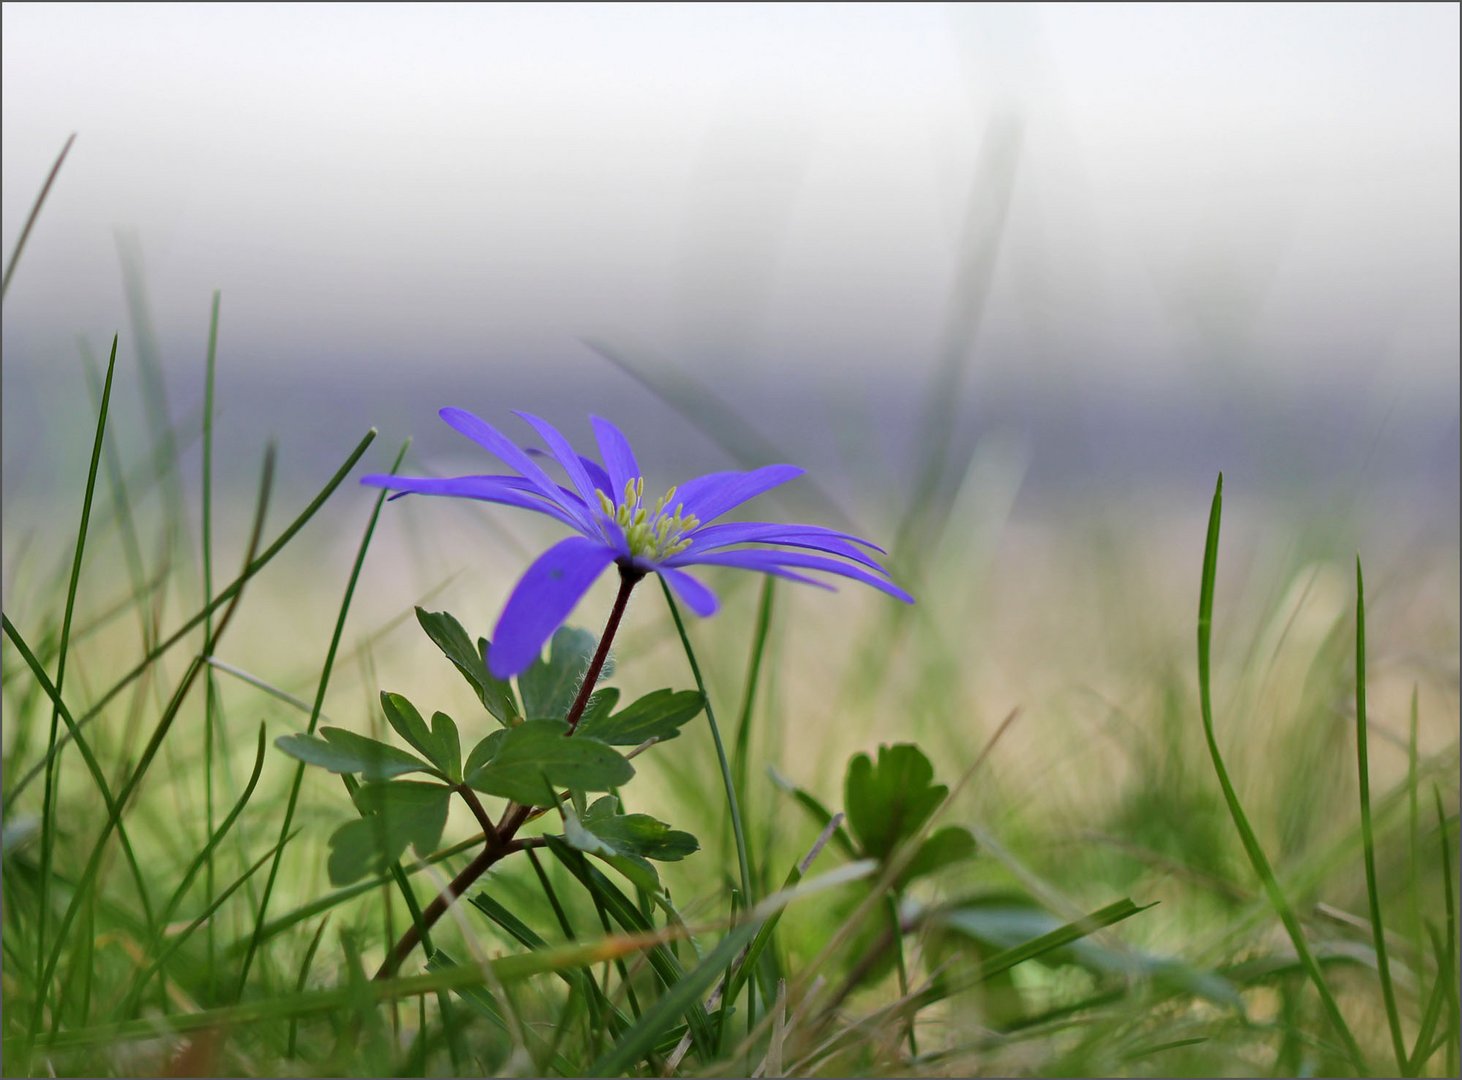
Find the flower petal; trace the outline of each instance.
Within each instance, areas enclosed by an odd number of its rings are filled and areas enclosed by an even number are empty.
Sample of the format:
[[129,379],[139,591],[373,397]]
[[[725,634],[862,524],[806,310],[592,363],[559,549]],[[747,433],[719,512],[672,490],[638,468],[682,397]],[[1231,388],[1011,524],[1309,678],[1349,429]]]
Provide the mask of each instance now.
[[716,596],[709,588],[687,573],[667,567],[661,566],[656,571],[665,579],[675,593],[699,616],[704,617],[712,615],[718,608],[719,604]]
[[770,572],[789,567],[821,570],[860,581],[907,603],[914,603],[913,597],[888,581],[857,566],[820,556],[767,549],[749,549],[737,551],[713,552],[696,557],[692,549],[669,561],[674,565],[718,565]]
[[420,478],[373,474],[360,478],[363,485],[379,487],[394,491],[393,500],[408,494],[436,495],[476,499],[541,512],[577,530],[581,524],[565,512],[559,503],[550,503],[539,495],[536,486],[521,477],[493,476],[470,476],[450,478]]
[[[608,473],[596,462],[586,456],[580,455],[579,460],[595,487],[609,496],[612,502],[618,501],[614,491],[613,482]],[[621,485],[621,493],[623,489]]]
[[585,470],[579,456],[567,439],[548,422],[527,412],[515,411],[516,415],[531,425],[544,440],[569,477],[575,489],[588,507],[593,508],[598,502],[595,486]]
[[874,545],[850,534],[815,526],[803,525],[781,525],[773,523],[738,522],[713,525],[689,534],[693,549],[698,552],[706,552],[742,543],[775,544],[812,549],[844,557],[885,574],[883,567],[854,544]]
[[523,475],[543,495],[558,505],[577,522],[575,527],[585,531],[592,531],[592,521],[587,507],[567,498],[562,489],[530,458],[528,454],[490,424],[465,410],[444,408],[439,411],[440,417],[457,431],[472,439]]
[[784,464],[767,466],[746,472],[724,472],[709,474],[690,481],[680,487],[677,502],[683,504],[685,514],[694,515],[702,524],[706,524],[722,514],[768,490],[803,474],[804,469]]
[[612,486],[608,493],[616,505],[622,497],[627,482],[642,476],[641,470],[628,440],[619,428],[609,421],[591,414],[590,419],[601,453],[605,468]]
[[516,585],[494,629],[489,657],[489,667],[494,676],[505,679],[518,674],[531,665],[554,630],[564,621],[583,595],[603,571],[616,558],[615,552],[600,542],[576,536],[561,541],[550,548],[533,563]]

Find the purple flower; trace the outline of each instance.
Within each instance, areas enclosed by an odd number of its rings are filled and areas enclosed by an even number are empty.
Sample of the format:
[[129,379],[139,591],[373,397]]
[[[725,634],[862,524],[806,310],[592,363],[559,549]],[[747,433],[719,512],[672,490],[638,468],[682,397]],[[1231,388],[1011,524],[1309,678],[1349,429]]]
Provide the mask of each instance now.
[[714,523],[731,509],[803,473],[791,465],[771,465],[745,472],[715,472],[687,482],[652,503],[645,502],[643,477],[627,438],[610,421],[590,417],[604,464],[577,454],[565,437],[544,420],[523,412],[515,413],[535,429],[571,482],[567,489],[548,476],[531,455],[486,422],[462,409],[441,409],[441,419],[495,455],[518,475],[478,475],[441,479],[370,475],[361,482],[397,492],[470,498],[533,510],[562,522],[579,534],[555,543],[531,565],[515,587],[495,627],[489,661],[493,675],[506,679],[527,668],[586,591],[611,563],[638,574],[658,573],[697,615],[708,616],[718,608],[715,593],[683,569],[693,565],[739,567],[827,588],[832,587],[799,571],[820,571],[856,579],[910,604],[914,599],[889,581],[887,572],[864,549],[882,553],[882,549],[853,535],[817,526],[752,522]]

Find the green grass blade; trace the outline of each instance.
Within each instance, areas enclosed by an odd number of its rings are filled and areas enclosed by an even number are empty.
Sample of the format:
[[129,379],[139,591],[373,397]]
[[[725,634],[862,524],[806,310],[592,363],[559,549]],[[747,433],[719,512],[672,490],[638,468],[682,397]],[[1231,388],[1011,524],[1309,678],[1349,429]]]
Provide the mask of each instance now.
[[[371,513],[347,582],[320,677],[307,731],[312,735],[317,726],[335,657],[338,649],[354,593],[387,493],[384,489],[375,498]],[[284,848],[281,842],[270,869],[262,894],[253,937],[242,962],[235,992],[236,1000],[242,997],[252,963],[261,942],[269,901],[277,877]],[[296,808],[306,766],[301,762],[295,768],[280,833],[281,838],[289,832]],[[391,468],[392,473],[398,469],[409,446],[409,439],[399,451]]]
[[0,300],[7,291],[18,261],[50,190],[77,136],[76,133],[71,133],[47,176],[23,226],[15,248],[0,280]]
[[768,638],[774,598],[776,579],[768,575],[764,577],[758,605],[740,715],[734,741],[732,760],[736,791],[741,805],[748,805],[747,784],[748,779],[750,734],[762,663]]
[[[33,673],[43,691],[51,700],[69,731],[76,731],[76,726],[71,714],[27,643],[6,616],[0,614],[0,626]],[[78,733],[76,739],[78,749],[102,797],[109,814],[119,814],[116,801],[99,763],[86,738]],[[119,829],[119,841],[135,881],[149,929],[154,925],[147,897],[146,882],[129,837],[124,830]]]
[[[59,962],[66,934],[85,897],[90,894],[109,837],[120,825],[122,815],[132,794],[141,783],[172,725],[195,678],[203,666],[202,657],[195,657],[168,703],[137,763],[116,798],[80,877],[74,894],[63,916],[57,932],[58,939],[39,981],[41,987],[47,985]],[[272,451],[266,454],[265,475],[245,560],[246,566],[253,561],[267,506],[272,474]],[[38,1032],[44,1010],[45,996],[38,993],[26,1037],[27,1048]],[[220,623],[219,634],[236,609],[236,604],[231,604]],[[76,723],[78,733],[82,721]]]
[[[549,944],[513,913],[484,890],[469,898],[469,903],[525,947],[534,950],[549,948]],[[597,983],[586,971],[579,969],[569,969],[558,972],[559,976],[571,989],[584,997],[594,1015],[604,1017],[609,1025],[617,1032],[627,1029],[630,1022],[601,991]],[[570,942],[577,940],[565,918],[560,917],[560,924]]]
[[[1455,888],[1455,873],[1451,858],[1448,821],[1442,803],[1440,790],[1434,785],[1433,790],[1437,818],[1440,849],[1440,865],[1443,887],[1445,926],[1444,949],[1439,967],[1445,974],[1445,980],[1449,995],[1449,1014],[1454,1017],[1459,1013],[1457,915]],[[1458,1073],[1459,1042],[1462,1042],[1462,1035],[1455,1026],[1449,1025],[1446,1035],[1447,1055],[1447,1076]]]
[[[380,980],[366,980],[358,984],[300,994],[270,996],[238,1004],[186,1013],[147,1017],[58,1033],[35,1044],[44,1051],[162,1037],[166,1033],[180,1034],[216,1027],[240,1027],[358,1007],[362,1003],[380,1004],[447,990],[487,985],[495,981],[507,985],[543,974],[552,974],[569,967],[587,967],[659,944],[664,935],[652,934],[601,939],[497,958],[431,973]],[[13,1047],[8,1040],[4,1048],[7,1059]]]
[[1449,999],[1445,946],[1439,934],[1433,936],[1433,943],[1437,964],[1437,975],[1427,1001],[1416,1036],[1407,1068],[1403,1072],[1403,1076],[1418,1076],[1425,1065],[1443,1006]]
[[[54,846],[57,748],[60,725],[61,695],[64,689],[70,635],[107,421],[117,353],[117,338],[114,336],[99,409],[70,574],[67,584],[57,657],[46,763],[41,824],[41,868],[35,937],[37,950],[36,973],[44,971],[47,952],[46,934],[49,909],[50,872]],[[152,920],[145,887],[138,878],[149,925]],[[43,979],[37,983],[38,994],[44,999],[47,981]]]
[[[203,421],[201,509],[202,577],[205,616],[203,656],[213,654],[213,622],[210,609],[213,597],[212,489],[213,483],[213,431],[220,293],[215,289],[212,300],[205,364],[205,380]],[[213,837],[215,830],[214,803],[214,747],[219,719],[217,711],[217,682],[211,666],[204,673],[204,746],[203,750],[205,829],[210,842],[206,848],[205,903],[211,905],[215,893],[216,877]],[[216,990],[216,928],[211,921],[207,929],[207,985],[211,998]]]
[[[132,590],[131,603],[139,612],[139,626],[144,648],[151,648],[155,640],[154,621],[148,617],[146,601],[149,593],[161,585],[160,577],[149,583],[142,554],[142,547],[113,430],[109,427],[104,444],[104,465],[111,494],[111,516],[116,520]],[[93,410],[100,410],[103,390],[103,377],[92,351],[83,343],[81,349]],[[83,633],[79,631],[75,637],[78,641]]]
[[[633,902],[579,852],[569,847],[558,838],[548,837],[548,848],[591,894],[601,901],[605,908],[620,926],[631,933],[650,933],[654,927]],[[685,976],[685,971],[671,950],[662,943],[647,950],[647,959],[668,994]],[[697,1001],[690,1008],[686,1018],[699,1054],[712,1061],[716,1045],[715,1034],[704,1007]]]
[[698,689],[705,703],[705,710],[720,767],[737,855],[742,896],[748,898],[752,896],[750,889],[751,877],[744,831],[735,785],[709,694],[681,615],[667,583],[659,577],[660,584]]
[[1208,750],[1231,817],[1252,867],[1263,884],[1271,904],[1280,918],[1307,974],[1319,993],[1323,1009],[1359,1075],[1369,1075],[1367,1063],[1308,945],[1298,918],[1281,889],[1270,864],[1259,843],[1234,789],[1217,743],[1212,714],[1210,666],[1213,602],[1222,506],[1222,477],[1220,473],[1212,502],[1205,546],[1201,584],[1197,634],[1200,711]]
[[210,899],[205,909],[164,948],[157,954],[149,965],[138,977],[133,993],[138,995],[149,980],[186,942],[191,935],[211,920],[213,914],[224,903],[276,854],[278,850],[298,834],[297,830],[281,840],[247,868],[239,877],[216,896]]
[[1362,843],[1371,927],[1384,1005],[1398,1069],[1406,1076],[1409,1062],[1402,1032],[1388,956],[1376,874],[1369,780],[1366,684],[1364,586],[1360,559],[1356,559],[1356,669],[1355,678],[1356,734]]
[[[388,871],[377,876],[335,890],[265,924],[261,930],[253,931],[230,944],[224,951],[231,955],[242,955],[254,940],[257,933],[260,944],[287,931],[302,922],[332,910],[342,904],[393,881],[395,877]],[[403,872],[409,876],[469,850],[481,849],[483,842],[480,834],[402,868]]]
[[163,926],[168,923],[192,884],[200,868],[212,855],[242,813],[253,794],[261,776],[267,750],[265,723],[260,722],[255,761],[249,778],[241,795],[224,819],[210,836],[207,844],[194,858],[186,870],[158,920]]
[[1419,690],[1414,682],[1410,702],[1407,749],[1407,768],[1406,791],[1408,814],[1408,889],[1414,948],[1418,956],[1424,952],[1425,933],[1421,907],[1421,856],[1418,765],[1419,759],[1418,741],[1419,731]]
[[[501,1033],[511,1038],[515,1038],[519,1030],[533,1041],[533,1050],[529,1050],[530,1056],[536,1060],[541,1059],[548,1061],[559,1074],[565,1076],[576,1075],[577,1071],[572,1063],[557,1050],[543,1045],[531,1028],[517,1029],[505,1019],[496,1001],[485,987],[479,985],[458,988],[455,992],[478,1013],[483,1016]],[[436,950],[427,958],[427,972],[440,972],[460,968],[458,962],[441,950]],[[581,969],[573,968],[568,970],[582,973]]]
[[751,940],[758,928],[758,920],[748,918],[736,927],[691,971],[669,988],[654,1004],[650,1005],[637,1023],[620,1037],[609,1051],[593,1063],[589,1070],[590,1075],[603,1077],[620,1075],[629,1069],[655,1047],[661,1035],[672,1026],[681,1015],[692,1016],[708,991],[736,956]]
[[[305,989],[313,960],[318,949],[329,921],[329,916],[322,919],[311,939],[301,963],[295,984],[295,994],[302,994]],[[298,1018],[291,1018],[286,1048],[286,1058],[294,1059],[297,1055]]]
[[[301,512],[265,550],[249,559],[241,573],[213,598],[212,603],[192,616],[172,634],[146,653],[140,662],[105,692],[95,704],[77,720],[78,727],[83,727],[96,719],[113,699],[150,668],[160,656],[198,627],[210,613],[231,602],[241,593],[246,584],[276,556],[312,518],[345,479],[376,437],[376,429],[371,429],[327,483]],[[53,756],[53,751],[4,793],[4,805],[7,811],[13,801],[44,769]]]

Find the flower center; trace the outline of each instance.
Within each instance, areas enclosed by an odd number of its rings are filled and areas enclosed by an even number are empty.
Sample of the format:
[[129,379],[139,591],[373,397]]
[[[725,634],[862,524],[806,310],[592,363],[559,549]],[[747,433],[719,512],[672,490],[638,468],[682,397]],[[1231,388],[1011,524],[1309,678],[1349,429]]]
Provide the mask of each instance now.
[[601,507],[606,515],[617,523],[625,533],[631,556],[659,562],[682,552],[692,544],[691,539],[681,537],[697,528],[701,522],[695,516],[684,514],[683,504],[675,504],[673,513],[668,510],[677,491],[673,486],[657,501],[652,510],[643,504],[643,477],[627,481],[621,501],[616,506],[603,491],[598,492]]

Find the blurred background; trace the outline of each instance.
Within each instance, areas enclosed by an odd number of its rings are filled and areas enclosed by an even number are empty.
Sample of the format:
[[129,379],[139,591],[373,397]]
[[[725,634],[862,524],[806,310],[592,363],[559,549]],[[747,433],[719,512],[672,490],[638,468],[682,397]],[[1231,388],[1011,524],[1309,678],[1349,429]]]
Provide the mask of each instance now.
[[[1278,611],[1320,604],[1322,629],[1346,612],[1355,551],[1383,572],[1375,619],[1395,619],[1396,703],[1422,672],[1438,687],[1442,740],[1455,717],[1459,476],[1458,8],[1454,5],[900,5],[6,5],[3,14],[3,248],[7,254],[62,143],[79,133],[6,296],[4,335],[5,586],[25,611],[27,576],[58,522],[73,521],[95,416],[83,355],[102,363],[113,332],[121,333],[113,431],[124,460],[138,460],[171,420],[185,445],[181,489],[194,494],[210,296],[221,289],[217,432],[221,533],[238,549],[264,442],[279,440],[283,499],[308,497],[371,425],[383,432],[365,465],[379,471],[409,435],[408,472],[449,474],[495,467],[434,415],[450,403],[525,436],[509,409],[529,408],[584,441],[590,410],[616,419],[634,438],[655,491],[702,470],[789,460],[813,471],[790,495],[804,519],[852,526],[891,546],[899,576],[927,601],[920,615],[986,718],[1101,685],[1121,648],[1134,678],[1150,668],[1143,624],[1187,662],[1205,516],[1216,473],[1227,474],[1234,580],[1262,582],[1238,643]],[[398,616],[434,590],[475,629],[489,627],[514,576],[550,533],[510,515],[442,502],[389,506],[358,609],[363,628]],[[302,625],[328,627],[338,587],[317,588],[322,566],[343,578],[370,496],[352,486],[338,497],[288,598]],[[260,671],[299,659],[282,640],[239,632],[236,646]],[[866,603],[792,591],[811,619],[834,620]],[[744,627],[728,619],[726,648],[741,656]]]
[[727,459],[588,339],[652,381],[699,383],[786,457],[817,469],[834,492],[899,483],[916,457],[933,387],[955,432],[953,465],[970,442],[997,433],[1019,464],[1023,492],[1175,489],[1199,501],[1221,467],[1234,485],[1324,501],[1343,491],[1396,526],[1394,502],[1455,536],[1458,510],[1458,12],[1455,5],[248,5],[7,4],[3,48],[3,246],[7,254],[64,139],[80,133],[7,299],[4,323],[4,480],[8,497],[45,489],[85,461],[78,335],[99,353],[120,330],[124,371],[142,345],[154,349],[180,417],[199,405],[210,293],[221,288],[220,439],[243,450],[274,434],[287,452],[333,456],[373,423],[390,442],[412,434],[423,462],[467,451],[433,416],[450,402],[506,423],[509,407],[536,408],[582,438],[590,408],[621,419],[655,460],[698,469]]

